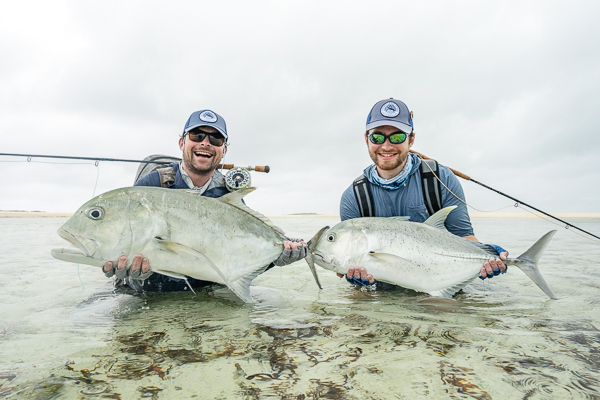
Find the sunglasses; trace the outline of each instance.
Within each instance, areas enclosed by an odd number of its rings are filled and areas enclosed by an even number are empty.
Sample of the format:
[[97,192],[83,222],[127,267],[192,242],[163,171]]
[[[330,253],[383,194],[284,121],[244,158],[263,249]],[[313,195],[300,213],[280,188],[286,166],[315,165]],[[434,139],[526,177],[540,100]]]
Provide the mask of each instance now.
[[194,142],[203,142],[208,135],[210,145],[218,147],[222,147],[225,142],[225,138],[222,136],[214,136],[219,134],[214,133],[194,132],[188,132],[187,134],[190,140]]
[[389,135],[384,134],[376,131],[368,135],[369,140],[374,144],[379,145],[383,144],[387,138],[391,142],[389,143],[396,144],[400,144],[404,142],[408,136],[406,133],[398,131]]

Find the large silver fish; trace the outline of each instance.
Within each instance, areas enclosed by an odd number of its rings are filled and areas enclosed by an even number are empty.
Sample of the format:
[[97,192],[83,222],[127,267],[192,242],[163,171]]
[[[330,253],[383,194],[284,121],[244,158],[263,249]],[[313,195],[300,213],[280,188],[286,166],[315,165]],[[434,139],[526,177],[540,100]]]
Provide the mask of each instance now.
[[[407,217],[375,218],[360,218],[343,221],[332,228],[324,227],[310,240],[307,261],[320,288],[320,285],[313,263],[337,273],[346,273],[349,267],[364,267],[376,280],[427,293],[433,296],[450,297],[478,276],[483,263],[490,258],[498,258],[497,253],[487,247],[449,233],[444,226],[445,219],[454,206],[440,210],[423,223],[410,222]],[[538,270],[537,262],[548,243],[556,231],[551,231],[538,240],[533,246],[519,257],[506,259],[505,264],[520,267],[551,299],[557,299]]]
[[75,245],[78,249],[53,249],[52,254],[56,259],[101,267],[108,261],[115,261],[122,255],[126,255],[130,261],[139,252],[150,260],[152,272],[180,278],[184,275],[201,280],[214,282],[226,285],[245,302],[252,302],[249,290],[250,282],[265,270],[268,265],[279,257],[283,250],[284,233],[265,217],[249,208],[241,201],[243,196],[255,189],[249,188],[233,192],[219,198],[202,197],[189,190],[178,190],[149,187],[130,187],[111,191],[98,196],[84,204],[57,232],[60,236]]

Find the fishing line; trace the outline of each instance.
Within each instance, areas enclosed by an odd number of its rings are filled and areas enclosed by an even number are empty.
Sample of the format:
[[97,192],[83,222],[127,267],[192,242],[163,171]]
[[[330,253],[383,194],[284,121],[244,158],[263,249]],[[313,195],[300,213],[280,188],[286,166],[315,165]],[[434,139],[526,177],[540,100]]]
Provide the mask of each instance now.
[[81,264],[77,264],[77,268],[78,276],[82,289],[82,291],[86,289],[85,288],[81,278],[79,269],[80,265]]
[[[598,237],[590,233],[564,221],[555,217],[549,216],[560,221],[565,225],[563,225],[555,222],[531,211],[521,206],[531,207],[509,196],[506,196],[516,201],[514,205],[510,206],[506,206],[501,208],[497,210],[490,211],[486,211],[478,209],[472,206],[463,200],[448,188],[441,180],[438,176],[426,162],[425,164],[430,170],[435,177],[442,185],[447,190],[457,199],[467,206],[477,211],[486,213],[498,211],[506,208],[513,207],[522,209],[537,217],[555,225],[559,226],[586,239],[590,240],[597,243],[600,243],[600,240],[594,239]],[[569,229],[569,227],[575,228],[593,237],[591,238]],[[475,182],[487,188],[488,187],[480,183],[473,180]],[[494,191],[500,193],[496,190],[492,189]]]

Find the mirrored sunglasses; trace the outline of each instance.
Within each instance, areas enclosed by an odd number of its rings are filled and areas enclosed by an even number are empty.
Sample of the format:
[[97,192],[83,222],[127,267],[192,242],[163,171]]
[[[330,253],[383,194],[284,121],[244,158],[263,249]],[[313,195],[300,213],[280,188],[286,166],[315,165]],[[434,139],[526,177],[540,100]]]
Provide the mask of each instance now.
[[404,142],[408,136],[406,133],[398,131],[389,135],[384,134],[376,131],[368,135],[369,140],[374,144],[379,145],[383,144],[387,138],[391,142],[389,143],[396,144],[400,144]]

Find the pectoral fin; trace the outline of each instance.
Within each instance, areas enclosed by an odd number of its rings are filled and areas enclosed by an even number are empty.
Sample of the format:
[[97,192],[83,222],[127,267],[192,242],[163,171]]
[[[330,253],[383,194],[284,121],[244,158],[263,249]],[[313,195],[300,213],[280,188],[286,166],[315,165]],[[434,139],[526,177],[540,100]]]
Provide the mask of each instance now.
[[367,254],[370,256],[385,262],[399,264],[408,264],[415,265],[410,261],[408,260],[398,256],[387,253],[383,253],[372,251],[371,251]]
[[240,280],[235,284],[231,284],[215,264],[206,256],[202,253],[188,246],[176,242],[168,241],[158,238],[154,238],[155,243],[160,247],[178,253],[183,253],[191,255],[208,262],[211,267],[221,278],[227,287],[246,303],[250,303],[254,302],[250,294],[249,288],[251,280]]

